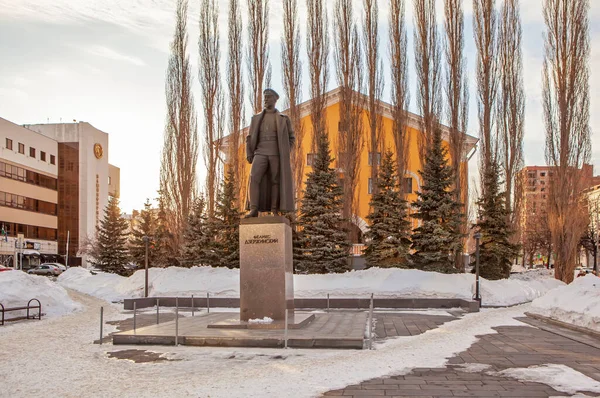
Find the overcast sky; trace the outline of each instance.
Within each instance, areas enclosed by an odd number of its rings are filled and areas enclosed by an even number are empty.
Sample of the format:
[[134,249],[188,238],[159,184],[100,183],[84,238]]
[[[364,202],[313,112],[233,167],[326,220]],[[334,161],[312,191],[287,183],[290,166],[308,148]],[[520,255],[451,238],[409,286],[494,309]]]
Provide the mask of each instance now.
[[[109,134],[109,162],[121,168],[121,205],[124,212],[141,208],[146,198],[155,198],[159,180],[160,156],[165,116],[164,81],[174,23],[174,0],[0,0],[0,116],[17,124],[55,122],[86,121]],[[528,165],[544,165],[544,130],[540,100],[544,24],[541,10],[542,0],[522,0],[524,76],[527,99],[526,111],[525,158]],[[590,0],[591,61],[591,125],[593,133],[593,163],[600,168],[600,102],[597,95],[600,91],[600,0]],[[472,1],[465,0],[465,30],[469,80],[471,88],[469,134],[478,136],[474,66],[476,57],[472,32]],[[273,69],[273,88],[282,92],[280,65],[281,1],[271,0],[270,57]],[[195,76],[197,72],[198,13],[200,0],[194,0],[190,3],[189,48]],[[387,0],[379,0],[382,56],[387,57]],[[414,58],[410,50],[411,110],[416,112]],[[218,0],[222,37],[225,37],[228,0]],[[412,0],[407,0],[407,17],[409,24],[409,43],[412,49]],[[304,45],[305,1],[299,0],[303,39],[302,57],[306,58]],[[304,61],[303,80],[303,100],[308,99],[308,75]],[[194,94],[200,116],[200,93],[196,78]],[[362,18],[362,1],[356,0],[355,15]],[[442,0],[438,0],[438,19],[442,28]],[[389,99],[389,85],[385,84],[384,101]],[[475,157],[471,162],[472,175],[476,171],[477,163]],[[331,74],[330,89],[335,87],[335,75]],[[246,105],[246,121],[251,116],[250,107]],[[199,160],[199,172],[202,179],[204,168]],[[389,70],[384,69],[387,84]]]

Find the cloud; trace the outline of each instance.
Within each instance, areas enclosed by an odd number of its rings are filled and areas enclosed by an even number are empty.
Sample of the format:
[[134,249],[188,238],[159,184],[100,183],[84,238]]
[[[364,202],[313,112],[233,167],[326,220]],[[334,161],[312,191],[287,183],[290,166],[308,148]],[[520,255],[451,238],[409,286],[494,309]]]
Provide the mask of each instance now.
[[86,52],[93,55],[110,59],[115,60],[127,62],[137,66],[146,66],[146,63],[141,59],[133,56],[122,54],[110,48],[104,46],[96,45],[86,49]]

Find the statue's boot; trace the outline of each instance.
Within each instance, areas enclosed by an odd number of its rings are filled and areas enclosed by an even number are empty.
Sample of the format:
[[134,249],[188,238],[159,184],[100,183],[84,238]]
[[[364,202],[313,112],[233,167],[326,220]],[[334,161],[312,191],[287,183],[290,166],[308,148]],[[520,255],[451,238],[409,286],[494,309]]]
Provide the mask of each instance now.
[[258,217],[259,213],[258,209],[256,207],[252,207],[249,213],[245,215],[244,219],[245,218],[249,218]]

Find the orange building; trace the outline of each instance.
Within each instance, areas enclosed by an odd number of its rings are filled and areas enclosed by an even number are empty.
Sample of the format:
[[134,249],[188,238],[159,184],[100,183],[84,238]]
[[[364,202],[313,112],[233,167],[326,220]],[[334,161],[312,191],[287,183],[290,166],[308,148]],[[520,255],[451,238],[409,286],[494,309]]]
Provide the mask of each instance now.
[[[357,211],[352,220],[362,232],[366,232],[368,225],[366,218],[369,212],[369,205],[371,198],[370,186],[371,174],[371,163],[369,158],[368,139],[368,119],[365,111],[363,115],[364,144],[361,152],[357,192]],[[408,119],[409,153],[407,169],[404,176],[404,183],[408,193],[406,199],[410,202],[416,199],[416,192],[420,189],[422,181],[418,171],[422,168],[418,153],[418,136],[420,132],[421,117],[409,112]],[[339,133],[341,88],[337,88],[326,93],[326,122],[330,143],[331,155],[334,160],[331,166],[337,168],[340,174],[340,178],[343,178],[343,171],[339,166],[338,162],[340,158],[339,141]],[[313,137],[309,100],[299,105],[300,115],[304,130],[304,137],[301,144],[304,156],[304,184],[308,175],[312,170],[311,164],[314,156],[312,147]],[[390,150],[395,152],[392,130],[393,123],[392,114],[392,105],[379,100],[379,106],[383,117],[382,138],[384,151]],[[463,167],[466,173],[468,171],[467,162],[474,153],[477,141],[475,137],[466,135],[463,153]],[[447,126],[442,126],[444,145],[448,143],[449,130]],[[248,126],[242,132],[241,137],[245,137],[248,133]],[[247,163],[245,173],[250,173]]]

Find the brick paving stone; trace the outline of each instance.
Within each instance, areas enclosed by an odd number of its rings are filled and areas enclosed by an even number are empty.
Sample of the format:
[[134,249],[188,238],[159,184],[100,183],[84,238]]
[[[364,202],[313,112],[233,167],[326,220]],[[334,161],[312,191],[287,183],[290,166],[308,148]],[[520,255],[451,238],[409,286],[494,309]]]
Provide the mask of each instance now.
[[[414,368],[410,374],[374,379],[345,389],[342,395],[330,395],[345,397],[375,397],[388,396],[400,398],[417,397],[443,398],[448,397],[535,397],[570,396],[541,383],[529,382],[521,382],[515,379],[487,373],[511,368],[548,364],[564,364],[600,382],[600,350],[589,345],[562,336],[548,331],[530,327],[516,326],[504,326],[496,328],[497,334],[478,336],[479,340],[468,349],[449,360],[446,368]],[[395,328],[399,332],[399,325],[403,324],[409,334],[430,327],[432,322],[437,325],[438,320],[419,321],[417,316],[405,319],[396,319]],[[467,373],[460,368],[462,363],[477,363],[491,366],[488,370],[478,373]],[[593,397],[600,396],[583,390],[581,392]],[[330,393],[339,394],[339,389]]]

